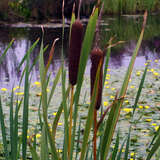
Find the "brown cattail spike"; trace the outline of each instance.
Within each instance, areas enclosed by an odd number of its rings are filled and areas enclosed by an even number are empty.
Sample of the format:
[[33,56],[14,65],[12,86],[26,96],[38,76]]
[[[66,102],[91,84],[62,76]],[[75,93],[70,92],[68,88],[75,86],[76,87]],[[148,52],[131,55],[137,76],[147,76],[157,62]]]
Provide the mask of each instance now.
[[98,68],[98,67],[101,62],[100,71],[100,75],[98,83],[98,90],[96,102],[95,108],[98,110],[99,109],[101,105],[102,95],[102,87],[103,71],[103,64],[104,54],[102,50],[100,48],[96,47],[91,51],[91,63],[92,61],[91,69],[91,73],[90,71],[91,77],[91,96],[92,96],[94,85],[96,77],[96,75]]
[[80,20],[76,20],[72,25],[71,36],[69,50],[69,80],[71,85],[75,85],[77,82],[78,69],[80,56],[82,43],[83,35],[83,26]]

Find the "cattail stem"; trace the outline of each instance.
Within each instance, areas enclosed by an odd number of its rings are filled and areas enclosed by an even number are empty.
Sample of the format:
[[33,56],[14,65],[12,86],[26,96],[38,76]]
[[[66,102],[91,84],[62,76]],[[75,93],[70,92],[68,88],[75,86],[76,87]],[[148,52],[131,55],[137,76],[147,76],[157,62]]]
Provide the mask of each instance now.
[[94,159],[95,160],[96,160],[96,151],[97,141],[96,136],[97,138],[97,111],[98,110],[94,109],[94,129],[93,142],[93,153],[94,157],[93,155]]
[[70,119],[69,123],[70,121],[69,126],[69,139],[68,150],[68,154],[70,157],[71,140],[72,132],[72,122],[73,108],[73,103],[74,91],[74,87],[75,86],[71,85],[71,93],[70,106]]

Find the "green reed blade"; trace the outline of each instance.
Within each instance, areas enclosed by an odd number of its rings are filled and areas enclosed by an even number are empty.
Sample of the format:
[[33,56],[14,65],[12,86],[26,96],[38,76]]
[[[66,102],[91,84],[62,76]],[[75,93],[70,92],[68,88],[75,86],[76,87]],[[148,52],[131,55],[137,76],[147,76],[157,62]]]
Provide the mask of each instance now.
[[25,79],[24,94],[24,98],[23,113],[23,117],[22,132],[22,156],[24,160],[26,160],[27,144],[27,138],[28,124],[28,120],[29,104],[29,84],[30,86],[29,81],[29,66],[30,52],[28,52],[27,55],[26,64]]
[[14,124],[13,117],[13,88],[12,90],[10,104],[10,117],[9,115],[10,119],[10,136],[11,150],[11,157],[14,158],[14,156],[15,152],[13,152],[15,146],[13,144],[13,138],[14,140],[13,134],[14,130],[13,129]]
[[42,111],[43,116],[44,124],[45,122],[46,131],[48,135],[50,146],[51,151],[52,159],[58,160],[60,159],[58,154],[56,148],[54,141],[54,140],[51,134],[49,125],[48,124],[48,118],[47,111],[48,107],[47,100],[47,90],[46,92],[47,86],[47,80],[46,73],[47,75],[44,64],[44,59],[43,54],[44,54],[43,50],[44,52],[43,45],[43,38],[42,40],[40,50],[39,60],[39,64],[40,74],[42,94],[41,99],[42,103],[42,107],[43,113]]
[[119,152],[117,156],[117,159],[115,160],[121,160],[122,152],[124,146],[127,139],[124,139],[123,143],[122,144]]
[[141,80],[138,90],[135,101],[133,111],[133,115],[131,116],[134,116],[135,111],[137,107],[137,104],[139,100],[143,86],[145,79],[148,67],[147,65],[145,68],[145,70],[141,79]]
[[61,72],[62,72],[62,68],[60,67],[57,74],[56,75],[55,79],[54,79],[52,87],[51,92],[49,96],[48,102],[48,106],[49,106],[54,93],[55,89],[60,78]]
[[75,17],[75,13],[72,12],[72,14],[70,26],[69,39],[69,43],[70,41],[71,33],[72,25],[75,21],[76,20]]
[[33,160],[40,160],[40,158],[37,153],[33,146],[30,144],[29,143],[29,147],[32,157]]
[[21,106],[22,103],[22,99],[21,99],[19,104],[18,105],[18,100],[17,100],[15,112],[14,119],[13,135],[13,149],[12,147],[13,155],[13,159],[17,159],[18,157],[18,116],[19,110]]
[[[59,119],[60,119],[61,114],[63,110],[63,102],[61,102],[60,107],[59,107],[56,115],[53,122],[52,127],[52,135],[55,142],[56,131]],[[66,92],[64,97],[67,98],[68,98],[70,89],[69,87]],[[66,99],[65,100],[66,102]]]
[[152,147],[148,155],[147,156],[146,160],[150,160],[157,150],[159,148],[160,144],[160,134],[159,134],[156,140],[156,141]]
[[68,146],[69,134],[68,119],[68,111],[66,101],[67,98],[65,93],[66,93],[65,85],[66,83],[66,72],[67,71],[63,70],[64,69],[62,65],[62,96],[63,102],[62,101],[64,112],[64,123],[65,121],[64,126],[64,135],[65,133],[64,138],[65,136],[64,145],[63,155],[64,153],[64,159],[68,159]]
[[75,102],[74,106],[73,123],[73,130],[71,142],[71,148],[70,155],[69,159],[72,160],[73,156],[73,151],[75,140],[76,124],[77,124],[78,104],[80,96],[81,88],[83,80],[83,77],[87,62],[89,53],[90,53],[91,49],[92,43],[94,36],[96,26],[96,22],[98,17],[98,7],[91,16],[89,20],[85,34],[84,40],[82,46],[80,60],[79,67],[80,65],[78,72],[77,85],[75,93],[75,97],[74,102]]
[[131,126],[130,126],[128,135],[127,140],[125,151],[124,160],[128,160],[129,151],[130,141],[130,136],[131,130]]
[[77,140],[76,151],[76,155],[75,159],[77,160],[78,155],[79,151],[79,145],[80,141],[81,127],[81,118],[79,121],[78,133]]
[[6,56],[7,52],[12,45],[14,41],[14,39],[12,40],[11,41],[8,45],[6,49],[5,49],[3,53],[0,57],[0,64],[1,64],[5,56]]
[[46,129],[45,124],[43,124],[42,132],[41,139],[41,144],[40,142],[41,146],[40,156],[41,154],[40,158],[41,156],[41,160],[49,160],[49,157],[48,144],[47,132]]
[[118,133],[117,133],[115,146],[112,154],[112,160],[115,160],[118,152],[119,144],[120,139],[119,134],[120,134],[118,129]]
[[125,96],[129,81],[133,68],[137,54],[138,54],[139,48],[140,48],[144,33],[144,29],[146,24],[147,14],[147,12],[145,12],[144,16],[144,20],[141,33],[135,49],[132,56],[130,63],[128,67],[128,69],[125,76],[123,84],[120,91],[119,98],[119,99],[111,109],[111,110],[108,117],[107,121],[105,125],[105,129],[102,143],[101,150],[101,160],[106,160],[106,158],[107,158],[110,146],[114,132],[119,116],[122,104],[123,104],[124,96]]
[[1,126],[2,138],[4,151],[4,155],[7,160],[9,159],[9,153],[7,145],[7,137],[5,124],[4,120],[4,116],[1,100],[1,95],[0,97],[0,122]]

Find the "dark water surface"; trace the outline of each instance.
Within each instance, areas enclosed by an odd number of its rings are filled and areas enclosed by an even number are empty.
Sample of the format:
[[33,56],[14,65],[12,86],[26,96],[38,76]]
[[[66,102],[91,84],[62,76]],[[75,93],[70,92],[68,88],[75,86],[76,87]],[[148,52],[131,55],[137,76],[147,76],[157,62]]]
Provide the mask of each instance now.
[[[14,84],[17,85],[20,79],[21,74],[24,68],[24,64],[22,67],[20,72],[17,71],[17,68],[24,55],[37,38],[41,37],[41,28],[17,27],[8,27],[0,26],[0,56],[7,46],[10,41],[14,38],[15,40],[12,46],[9,50],[3,62],[0,66],[0,88],[4,87],[11,88]],[[122,17],[104,17],[101,26],[101,38],[100,45],[103,46],[106,44],[110,37],[115,36],[115,42],[120,41],[125,41],[125,43],[113,48],[112,50],[110,62],[110,68],[128,67],[129,62],[131,57],[141,30],[142,20],[142,16],[124,16]],[[146,29],[143,42],[138,56],[136,62],[136,66],[139,67],[144,66],[145,60],[152,60],[160,59],[160,21],[159,16],[152,16],[148,18]],[[62,28],[45,28],[44,45],[49,45],[48,49],[45,55],[45,62],[48,58],[48,53],[52,43],[55,38],[59,37],[60,39],[56,45],[54,57],[50,69],[53,73],[54,76],[61,63],[60,56],[61,58],[62,34]],[[67,67],[68,44],[68,40],[69,28],[67,27],[65,28],[64,41],[65,67]],[[32,71],[32,81],[39,81],[39,74],[38,63]],[[36,47],[31,56],[30,62],[32,63],[39,53],[40,42]],[[87,73],[89,73],[89,67],[87,67]],[[88,61],[88,66],[90,65],[90,61]]]

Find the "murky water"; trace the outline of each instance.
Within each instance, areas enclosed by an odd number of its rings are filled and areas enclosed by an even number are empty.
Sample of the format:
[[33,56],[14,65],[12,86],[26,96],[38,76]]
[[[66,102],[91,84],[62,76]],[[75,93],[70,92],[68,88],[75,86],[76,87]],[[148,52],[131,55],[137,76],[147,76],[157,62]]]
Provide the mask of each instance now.
[[[11,88],[19,82],[21,74],[24,68],[24,64],[21,68],[19,72],[17,69],[18,65],[29,48],[35,42],[37,38],[41,37],[41,28],[13,27],[8,27],[0,26],[0,55],[3,53],[8,44],[13,38],[15,39],[14,43],[8,52],[3,62],[0,66],[0,88],[3,87]],[[114,42],[120,41],[124,41],[126,42],[113,48],[111,53],[110,64],[109,64],[111,68],[118,68],[123,66],[127,67],[129,63],[131,57],[141,30],[142,18],[141,16],[132,17],[124,16],[122,17],[104,17],[101,27],[101,40],[100,45],[103,46],[106,44],[110,37],[115,36]],[[135,64],[138,67],[144,66],[145,60],[151,60],[160,59],[160,20],[158,16],[153,16],[148,18],[147,26],[146,28],[143,42]],[[61,63],[61,58],[62,34],[62,29],[60,28],[52,29],[54,28],[45,28],[44,45],[49,45],[47,52],[46,51],[45,62],[48,58],[48,53],[52,43],[55,38],[59,37],[60,39],[56,45],[54,57],[52,63],[50,70],[55,74]],[[68,41],[69,28],[65,27],[64,44],[65,65],[67,68]],[[36,81],[39,80],[39,74],[38,63],[32,71],[32,81]],[[34,51],[32,52],[30,61],[31,65],[39,53],[40,43],[36,47]],[[89,73],[89,66],[86,72]],[[88,66],[90,65],[90,61],[88,61]]]

